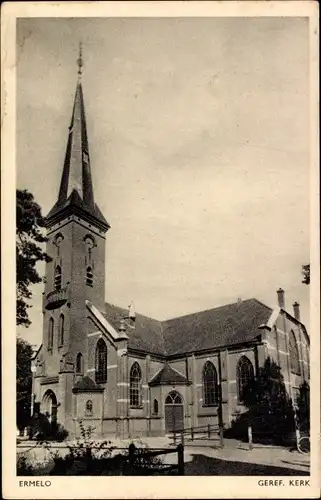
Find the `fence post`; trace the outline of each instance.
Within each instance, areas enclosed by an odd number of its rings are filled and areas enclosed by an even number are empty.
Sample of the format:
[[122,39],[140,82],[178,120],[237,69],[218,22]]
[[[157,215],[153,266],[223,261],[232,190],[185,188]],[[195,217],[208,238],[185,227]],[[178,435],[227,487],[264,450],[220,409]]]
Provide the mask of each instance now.
[[129,465],[130,473],[131,473],[134,466],[135,456],[136,447],[135,447],[134,443],[131,443],[128,448],[129,458]]
[[252,428],[250,424],[248,427],[248,438],[249,446],[249,450],[252,450],[253,448],[252,432]]
[[192,442],[194,439],[194,430],[192,426],[191,428],[191,438]]
[[177,448],[178,456],[178,474],[180,475],[184,475],[185,473],[185,469],[184,471],[185,466],[184,461],[184,446],[181,444],[179,444]]
[[176,447],[176,432],[174,429],[173,436],[173,443]]
[[295,429],[296,441],[296,446],[298,450],[298,445],[300,438],[300,432],[299,428],[297,428]]
[[181,432],[181,443],[184,447],[184,432]]
[[208,425],[208,438],[210,438],[211,432],[211,427],[209,423]]
[[220,424],[219,431],[220,440],[220,444],[221,448],[224,448],[224,441],[223,426],[224,425]]
[[88,473],[91,470],[92,466],[92,451],[90,447],[86,447],[86,468]]

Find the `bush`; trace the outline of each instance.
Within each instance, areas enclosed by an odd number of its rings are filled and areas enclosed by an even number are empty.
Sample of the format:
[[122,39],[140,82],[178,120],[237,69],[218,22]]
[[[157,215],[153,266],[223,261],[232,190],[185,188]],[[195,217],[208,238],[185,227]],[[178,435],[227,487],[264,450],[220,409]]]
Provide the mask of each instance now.
[[29,457],[21,454],[17,456],[16,468],[16,472],[18,476],[28,476],[43,475],[47,475],[52,467],[52,459],[46,460],[38,460],[34,458]]
[[75,442],[68,445],[69,452],[65,457],[61,457],[56,454],[53,458],[55,465],[50,475],[84,475],[88,474],[93,475],[98,475],[102,472],[102,468],[110,458],[115,447],[111,446],[111,441],[107,441],[97,442],[90,438],[94,429],[89,425],[86,429],[81,421],[79,421],[80,431],[80,436]]
[[34,475],[33,467],[28,463],[26,456],[22,455],[19,455],[17,459],[16,468],[16,474],[19,476],[29,476]]
[[30,424],[29,431],[29,437],[38,441],[55,441],[62,442],[67,438],[69,434],[67,430],[60,424],[51,424],[46,416],[45,414],[39,413],[32,417]]
[[[116,449],[110,441],[97,442],[91,438],[93,428],[89,426],[86,429],[81,421],[79,423],[81,436],[71,443],[68,443],[69,452],[64,457],[60,456],[59,451],[52,451],[51,444],[46,441],[43,442],[43,446],[49,451],[50,462],[54,464],[52,469],[50,470],[49,475],[70,475],[74,476],[81,475],[150,475],[161,471],[163,463],[161,459],[157,456],[149,456],[149,447],[136,448],[133,442],[129,446],[128,451],[123,454],[118,454],[112,457],[112,452]],[[27,475],[37,475],[37,469],[28,464],[25,458],[21,458],[19,464],[19,470],[21,475],[25,470]]]

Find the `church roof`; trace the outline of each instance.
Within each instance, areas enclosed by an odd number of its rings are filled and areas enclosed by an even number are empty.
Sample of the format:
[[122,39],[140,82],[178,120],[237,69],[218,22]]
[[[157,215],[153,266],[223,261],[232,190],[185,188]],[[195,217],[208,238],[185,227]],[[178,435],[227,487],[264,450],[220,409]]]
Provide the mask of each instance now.
[[259,327],[263,324],[266,324],[272,312],[270,308],[255,299],[250,299],[234,303],[165,321],[163,326],[164,330],[164,339],[168,354],[175,354],[181,352],[192,352],[221,347],[227,345],[235,345],[254,340],[260,333]]
[[[218,348],[227,345],[235,345],[254,340],[260,333],[260,326],[267,323],[272,312],[270,308],[255,299],[249,299],[243,301],[167,320],[159,321],[136,313],[135,329],[127,328],[128,348],[161,355],[172,355]],[[105,317],[118,329],[121,318],[128,314],[128,310],[106,303]]]
[[76,383],[73,389],[73,392],[95,392],[103,391],[103,388],[102,388],[95,383],[89,376],[84,376]]
[[[148,317],[141,314],[136,313],[135,324],[135,328],[133,329],[127,327],[126,332],[129,338],[128,342],[128,346],[133,349],[142,350],[148,352],[162,355],[166,354],[165,344],[162,332],[162,326],[160,321]],[[124,316],[128,315],[128,310],[106,303],[105,312],[103,313],[107,320],[117,329],[119,329],[120,321]]]
[[187,379],[184,375],[180,373],[167,363],[166,363],[160,371],[153,377],[149,383],[150,386],[165,385],[170,385],[174,384],[176,385],[185,384],[189,383]]
[[91,171],[89,150],[86,121],[81,77],[82,57],[80,52],[80,58],[79,75],[77,84],[71,120],[68,133],[67,145],[58,198],[56,203],[47,216],[47,221],[49,222],[57,217],[61,212],[65,213],[66,209],[72,207],[85,212],[85,215],[90,216],[99,222],[106,230],[110,226],[94,201],[94,194]]

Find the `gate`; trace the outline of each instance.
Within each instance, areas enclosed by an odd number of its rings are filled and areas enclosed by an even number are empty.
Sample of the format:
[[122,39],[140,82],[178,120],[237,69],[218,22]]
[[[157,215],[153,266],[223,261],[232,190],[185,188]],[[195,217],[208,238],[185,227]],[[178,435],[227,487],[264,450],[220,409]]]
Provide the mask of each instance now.
[[184,407],[182,398],[180,394],[175,391],[171,391],[168,395],[165,401],[165,432],[172,432],[184,428]]

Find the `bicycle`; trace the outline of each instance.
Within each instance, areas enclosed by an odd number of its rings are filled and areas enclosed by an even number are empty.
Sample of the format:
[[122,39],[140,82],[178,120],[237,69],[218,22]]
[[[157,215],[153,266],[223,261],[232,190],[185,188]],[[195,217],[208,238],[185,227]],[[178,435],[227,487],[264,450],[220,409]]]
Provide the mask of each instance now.
[[298,439],[297,444],[297,448],[300,453],[305,454],[309,454],[310,452],[310,437],[308,436],[302,436]]

